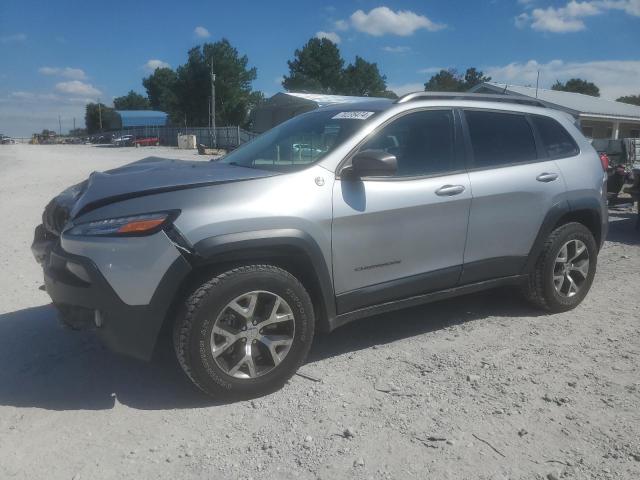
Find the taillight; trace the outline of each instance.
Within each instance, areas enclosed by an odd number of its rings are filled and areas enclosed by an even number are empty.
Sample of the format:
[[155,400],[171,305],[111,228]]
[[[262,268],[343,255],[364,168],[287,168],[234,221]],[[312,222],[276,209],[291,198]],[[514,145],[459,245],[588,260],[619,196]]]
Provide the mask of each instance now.
[[603,171],[607,171],[609,167],[609,158],[607,154],[603,152],[599,154],[600,160],[602,165]]

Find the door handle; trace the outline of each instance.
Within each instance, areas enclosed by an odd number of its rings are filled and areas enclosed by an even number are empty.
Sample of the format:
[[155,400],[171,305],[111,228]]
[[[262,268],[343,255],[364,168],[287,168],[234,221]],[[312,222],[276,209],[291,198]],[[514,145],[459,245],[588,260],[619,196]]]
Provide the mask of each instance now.
[[439,196],[452,196],[460,194],[466,189],[463,185],[444,185],[434,192]]
[[550,173],[544,172],[537,176],[535,180],[546,183],[551,182],[557,179],[559,174],[555,173]]

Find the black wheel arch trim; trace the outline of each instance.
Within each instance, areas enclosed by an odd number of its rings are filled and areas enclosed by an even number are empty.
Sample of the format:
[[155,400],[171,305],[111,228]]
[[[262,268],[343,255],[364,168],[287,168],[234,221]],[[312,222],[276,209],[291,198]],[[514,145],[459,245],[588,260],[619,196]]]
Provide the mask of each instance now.
[[[601,210],[602,206],[596,198],[582,197],[565,199],[553,205],[546,214],[529,254],[522,273],[531,273],[535,267],[536,262],[541,252],[548,237],[564,216],[583,211],[588,212],[596,218],[599,226],[602,230],[602,217]],[[595,238],[601,247],[605,231],[600,232],[601,239]]]
[[336,304],[330,267],[326,262],[323,254],[319,246],[312,236],[302,230],[291,228],[283,229],[269,229],[219,235],[205,238],[195,243],[193,247],[194,254],[193,261],[195,267],[220,262],[226,262],[243,259],[249,253],[258,257],[263,256],[286,254],[288,248],[293,248],[304,254],[314,270],[313,274],[316,281],[322,303],[321,307],[323,315],[318,318],[318,326],[321,331],[328,331],[332,320],[336,315]]

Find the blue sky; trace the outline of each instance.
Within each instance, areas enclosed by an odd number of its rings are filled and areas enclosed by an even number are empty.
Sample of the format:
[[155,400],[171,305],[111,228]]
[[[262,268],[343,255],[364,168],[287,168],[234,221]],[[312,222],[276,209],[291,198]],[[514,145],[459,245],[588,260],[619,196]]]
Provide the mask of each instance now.
[[124,2],[1,0],[0,13],[0,133],[24,136],[44,128],[58,128],[58,114],[62,115],[63,131],[71,127],[73,116],[81,127],[85,102],[100,97],[106,104],[131,89],[145,93],[140,81],[153,67],[162,63],[175,67],[185,61],[187,49],[202,42],[228,38],[259,72],[254,87],[269,95],[281,90],[279,80],[287,71],[287,59],[312,36],[324,35],[338,41],[343,56],[349,63],[357,54],[378,63],[391,88],[399,93],[422,88],[422,84],[438,69],[475,66],[486,71],[497,81],[519,84],[534,84],[536,72],[540,69],[542,87],[576,75],[598,83],[604,97],[615,98],[623,94],[640,93],[640,0],[546,0],[438,1],[432,0],[372,1],[366,0],[323,2],[302,0],[264,1],[130,1]]

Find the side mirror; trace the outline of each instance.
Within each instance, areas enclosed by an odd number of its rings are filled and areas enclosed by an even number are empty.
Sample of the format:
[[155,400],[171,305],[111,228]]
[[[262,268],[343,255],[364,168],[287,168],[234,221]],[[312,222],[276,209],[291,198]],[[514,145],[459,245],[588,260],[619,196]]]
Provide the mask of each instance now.
[[383,150],[365,150],[358,153],[352,158],[349,173],[355,177],[382,176],[392,176],[396,174],[397,170],[397,160],[396,156]]

